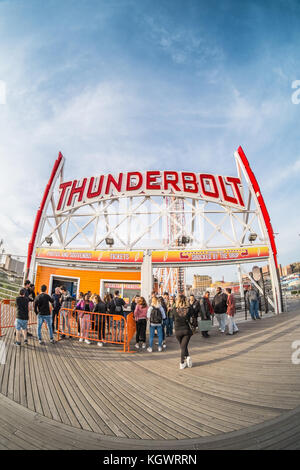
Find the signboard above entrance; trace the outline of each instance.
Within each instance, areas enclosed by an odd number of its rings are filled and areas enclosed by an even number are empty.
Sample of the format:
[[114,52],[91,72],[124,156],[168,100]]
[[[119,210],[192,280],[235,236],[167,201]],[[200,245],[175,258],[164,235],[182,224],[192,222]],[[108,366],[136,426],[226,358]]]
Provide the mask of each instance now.
[[[166,264],[186,264],[219,263],[241,261],[248,261],[268,258],[269,254],[269,250],[267,246],[248,246],[250,247],[236,248],[208,249],[198,250],[180,250],[158,251],[152,251],[152,263],[161,265]],[[143,261],[143,251],[97,251],[75,250],[59,250],[43,248],[38,248],[36,254],[36,259],[45,259],[84,262],[91,262],[115,264],[141,264]]]

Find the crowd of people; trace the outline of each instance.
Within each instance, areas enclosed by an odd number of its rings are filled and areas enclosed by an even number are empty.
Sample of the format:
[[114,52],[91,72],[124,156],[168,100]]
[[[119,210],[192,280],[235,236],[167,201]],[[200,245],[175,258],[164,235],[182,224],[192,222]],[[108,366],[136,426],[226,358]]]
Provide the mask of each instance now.
[[[27,344],[28,305],[33,302],[35,312],[37,316],[37,334],[40,345],[42,342],[41,331],[44,321],[47,325],[50,342],[54,343],[53,336],[58,327],[58,315],[61,310],[61,324],[62,338],[74,336],[71,332],[69,308],[72,308],[78,331],[79,341],[90,344],[89,333],[93,331],[99,347],[104,346],[107,328],[116,328],[116,320],[100,314],[115,314],[125,318],[128,313],[132,312],[136,325],[136,338],[135,349],[140,350],[146,349],[149,353],[153,352],[154,340],[156,336],[159,353],[168,346],[166,338],[175,335],[181,349],[180,369],[193,366],[188,347],[191,337],[197,328],[205,339],[210,338],[209,331],[212,326],[212,318],[216,317],[219,327],[219,331],[224,334],[233,335],[239,331],[234,319],[235,311],[235,298],[229,287],[224,292],[220,286],[211,301],[209,290],[198,300],[191,294],[188,299],[183,293],[175,297],[166,292],[160,297],[156,292],[152,292],[149,304],[143,296],[136,295],[129,306],[127,305],[117,289],[113,294],[107,293],[102,300],[98,294],[86,293],[81,293],[75,303],[69,292],[63,285],[56,288],[52,297],[47,293],[47,285],[41,285],[41,293],[35,296],[34,289],[30,281],[26,281],[24,286],[16,300],[16,345],[21,346],[21,329],[24,336],[24,344]],[[254,289],[250,289],[248,297],[252,319],[259,318],[257,294]],[[149,326],[149,343],[147,348],[146,339],[147,326]],[[226,325],[228,330],[226,334]]]

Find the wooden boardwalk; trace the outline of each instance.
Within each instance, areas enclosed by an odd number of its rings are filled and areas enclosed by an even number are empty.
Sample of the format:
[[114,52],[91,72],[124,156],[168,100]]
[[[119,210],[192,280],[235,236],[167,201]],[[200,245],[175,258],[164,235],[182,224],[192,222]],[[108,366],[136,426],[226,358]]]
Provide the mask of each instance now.
[[267,449],[300,448],[300,366],[292,363],[292,342],[300,339],[300,311],[255,321],[241,322],[239,334],[227,337],[214,329],[209,339],[204,339],[199,333],[193,336],[190,343],[190,351],[193,361],[192,369],[179,370],[179,349],[175,337],[169,338],[167,350],[161,353],[144,351],[131,354],[122,353],[119,347],[110,345],[100,348],[95,344],[88,345],[73,339],[65,339],[51,346],[46,337],[45,345],[41,346],[35,337],[29,339],[29,345],[18,348],[13,344],[13,329],[7,330],[2,340],[6,343],[7,355],[5,365],[0,365],[0,449],[239,449]]

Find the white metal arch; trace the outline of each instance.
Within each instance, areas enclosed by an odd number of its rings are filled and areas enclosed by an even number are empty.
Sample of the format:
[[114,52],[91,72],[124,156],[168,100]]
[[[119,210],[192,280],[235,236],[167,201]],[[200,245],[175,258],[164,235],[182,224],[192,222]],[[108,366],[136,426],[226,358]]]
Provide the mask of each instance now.
[[[215,201],[209,197],[196,198],[194,194],[179,194],[162,191],[158,194],[154,192],[134,193],[130,194],[121,192],[119,197],[114,193],[105,195],[105,198],[92,200],[88,203],[86,198],[82,204],[76,198],[76,204],[69,208],[57,209],[61,194],[57,187],[63,183],[64,158],[60,153],[56,162],[37,215],[28,252],[27,276],[33,278],[35,267],[35,253],[37,248],[49,247],[48,240],[54,240],[51,248],[64,249],[108,250],[170,250],[178,248],[183,235],[190,240],[181,249],[197,250],[208,248],[239,248],[266,244],[270,250],[270,260],[273,294],[276,304],[275,310],[281,312],[280,292],[277,271],[276,247],[269,217],[256,180],[243,151],[240,147],[235,155],[241,192],[245,205],[231,204],[224,201]],[[107,238],[112,238],[114,242],[113,247],[106,245]],[[256,239],[249,242],[250,234],[256,234]],[[169,235],[172,226],[173,236]]]

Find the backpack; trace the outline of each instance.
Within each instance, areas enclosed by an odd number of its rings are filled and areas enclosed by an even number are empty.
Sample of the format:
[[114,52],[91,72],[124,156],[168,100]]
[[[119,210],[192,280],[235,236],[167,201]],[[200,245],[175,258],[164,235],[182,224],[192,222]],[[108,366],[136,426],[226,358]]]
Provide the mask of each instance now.
[[159,308],[155,307],[152,307],[152,309],[150,317],[150,323],[153,324],[161,324],[162,322],[162,314]]
[[116,302],[115,298],[114,300],[115,308],[115,312],[119,314],[122,313],[123,310],[121,305],[117,305]]

